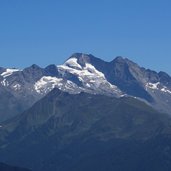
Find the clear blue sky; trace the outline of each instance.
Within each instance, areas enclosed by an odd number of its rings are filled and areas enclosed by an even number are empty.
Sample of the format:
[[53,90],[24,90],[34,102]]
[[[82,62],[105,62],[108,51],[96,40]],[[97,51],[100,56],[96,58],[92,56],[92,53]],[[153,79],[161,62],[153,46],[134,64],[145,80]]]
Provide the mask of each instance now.
[[18,67],[22,68],[35,63],[43,67],[51,63],[60,64],[73,53],[76,52],[90,53],[105,60],[109,61],[118,56],[123,56],[135,61],[142,66],[156,70],[156,71],[163,70],[171,74],[171,0],[2,0],[0,3],[0,66],[9,67]]

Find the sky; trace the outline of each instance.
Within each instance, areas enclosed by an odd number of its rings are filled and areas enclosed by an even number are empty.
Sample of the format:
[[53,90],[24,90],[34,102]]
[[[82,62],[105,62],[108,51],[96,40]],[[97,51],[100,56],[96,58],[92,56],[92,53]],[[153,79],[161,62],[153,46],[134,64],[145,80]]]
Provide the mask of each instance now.
[[142,66],[158,71],[162,70],[167,72],[171,75],[171,4],[171,0],[0,0],[0,67],[13,67],[22,68],[30,66],[32,64],[37,64],[44,67],[50,64],[61,64],[72,54],[76,52],[88,53],[107,61],[111,61],[117,56],[121,56],[126,57]]

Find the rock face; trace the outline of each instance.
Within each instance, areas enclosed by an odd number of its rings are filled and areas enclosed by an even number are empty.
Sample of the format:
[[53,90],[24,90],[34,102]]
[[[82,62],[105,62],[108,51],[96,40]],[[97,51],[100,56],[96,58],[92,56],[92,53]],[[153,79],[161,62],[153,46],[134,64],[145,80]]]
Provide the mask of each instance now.
[[[171,77],[167,74],[163,72],[158,73],[141,67],[126,58],[118,57],[110,62],[106,62],[89,54],[76,53],[67,59],[63,65],[50,65],[45,68],[41,68],[35,64],[22,70],[16,69],[12,69],[0,68],[0,92],[1,96],[0,103],[0,122],[8,119],[18,114],[32,106],[37,101],[43,97],[55,87],[65,92],[68,92],[72,94],[77,94],[81,92],[85,92],[93,94],[99,94],[116,97],[131,96],[144,100],[155,108],[163,112],[170,113],[171,107]],[[8,104],[6,99],[10,99]]]
[[170,171],[171,167],[171,137],[170,133],[171,129],[171,119],[169,115],[158,112],[143,102],[131,97],[126,97],[118,98],[101,95],[93,95],[88,93],[70,94],[55,88],[42,99],[36,103],[28,110],[21,115],[1,125],[0,132],[0,161],[5,161],[13,165],[19,165],[23,167],[30,168],[34,171],[47,171],[51,170],[64,171],[91,171],[98,170],[103,171],[110,170],[123,171],[121,170],[134,171],[144,171],[148,170],[153,171]]

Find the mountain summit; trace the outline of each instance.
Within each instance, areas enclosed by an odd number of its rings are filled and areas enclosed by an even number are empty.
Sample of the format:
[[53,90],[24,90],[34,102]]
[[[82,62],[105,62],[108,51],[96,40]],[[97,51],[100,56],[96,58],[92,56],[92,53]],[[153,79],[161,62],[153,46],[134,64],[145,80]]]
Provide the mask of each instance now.
[[70,56],[72,57],[69,57],[69,59],[76,58],[78,63],[81,65],[84,65],[85,67],[85,63],[92,63],[90,62],[94,59],[98,59],[97,58],[90,54],[79,53],[75,53]]

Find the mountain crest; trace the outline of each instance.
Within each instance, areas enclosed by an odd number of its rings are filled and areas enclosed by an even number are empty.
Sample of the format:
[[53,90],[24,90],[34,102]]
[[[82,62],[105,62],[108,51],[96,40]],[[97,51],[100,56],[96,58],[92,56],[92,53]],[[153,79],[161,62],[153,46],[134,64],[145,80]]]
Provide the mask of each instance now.
[[113,61],[118,62],[125,62],[125,58],[121,56],[117,56],[117,57],[113,59]]
[[41,69],[41,67],[36,64],[31,65],[30,67],[25,68],[25,69],[29,70],[32,69],[30,70],[35,69],[33,70]]
[[90,63],[91,64],[95,61],[100,59],[98,58],[97,58],[91,54],[79,53],[74,53],[74,54],[70,56],[72,57],[68,57],[70,58],[66,61],[73,59],[77,59],[75,61],[80,65],[83,67],[87,66],[86,65],[86,63]]
[[[139,65],[128,59],[121,56],[119,56],[110,62],[105,61],[90,54],[80,53],[74,53],[67,59],[63,65],[50,65],[45,68],[42,68],[35,64],[22,70],[0,68],[0,93],[1,97],[0,104],[0,115],[5,116],[11,116],[12,111],[20,112],[20,111],[29,107],[56,87],[65,92],[72,94],[77,94],[82,92],[86,92],[92,94],[103,94],[103,95],[119,97],[126,96],[133,96],[146,101],[156,108],[168,113],[170,112],[171,108],[170,104],[171,102],[171,77],[167,74],[163,72],[158,73],[154,71],[140,67]],[[3,105],[8,101],[7,94],[10,94],[12,104],[15,100],[17,105],[9,105],[11,106]],[[7,112],[6,108],[12,108]]]

